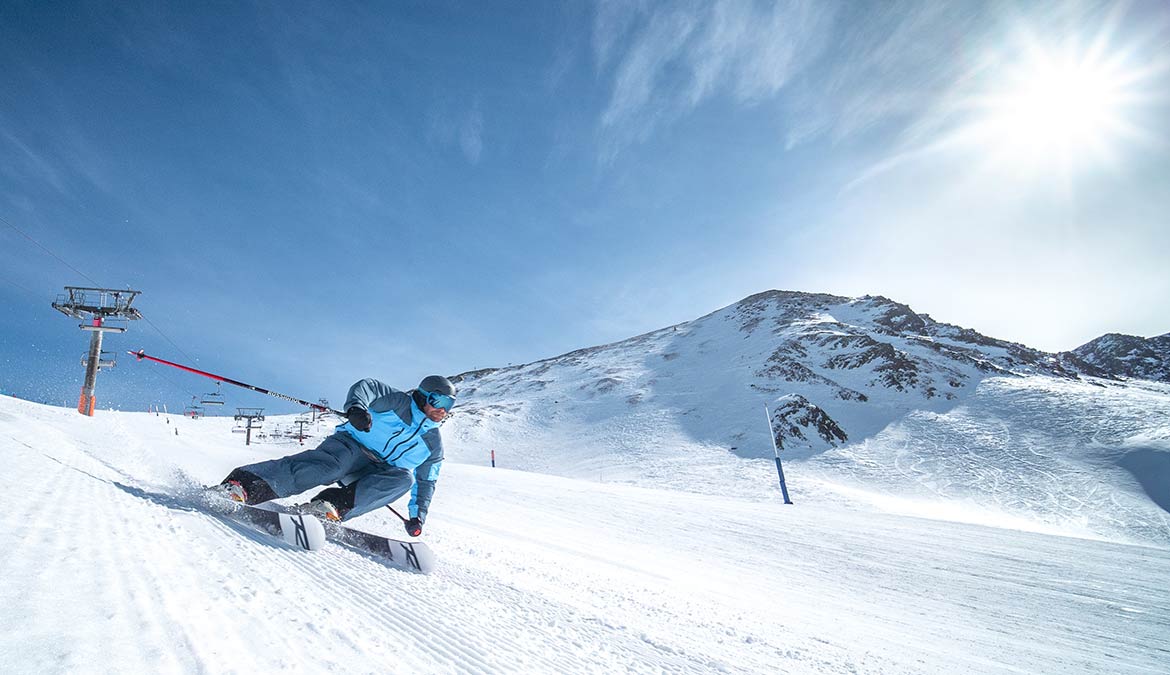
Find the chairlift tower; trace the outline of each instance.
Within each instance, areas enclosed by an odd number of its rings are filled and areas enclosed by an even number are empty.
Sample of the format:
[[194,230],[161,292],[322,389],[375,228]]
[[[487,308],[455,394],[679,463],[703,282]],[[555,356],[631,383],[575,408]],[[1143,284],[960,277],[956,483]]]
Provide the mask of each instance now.
[[296,437],[300,445],[303,445],[306,437],[307,437],[304,430],[306,424],[310,424],[309,420],[298,419],[294,423],[298,425],[298,431]]
[[110,320],[125,322],[142,318],[141,313],[130,305],[141,291],[128,290],[76,287],[65,286],[66,293],[58,296],[52,307],[68,316],[89,322],[80,324],[79,328],[91,332],[89,352],[82,362],[87,369],[78,404],[78,413],[93,417],[96,400],[95,391],[97,372],[103,367],[110,368],[117,364],[113,357],[103,361],[102,343],[105,332],[123,333],[128,328],[124,325],[106,325]]
[[252,428],[259,428],[264,420],[263,408],[237,408],[237,413],[233,419],[238,422],[246,420],[246,445],[250,445]]

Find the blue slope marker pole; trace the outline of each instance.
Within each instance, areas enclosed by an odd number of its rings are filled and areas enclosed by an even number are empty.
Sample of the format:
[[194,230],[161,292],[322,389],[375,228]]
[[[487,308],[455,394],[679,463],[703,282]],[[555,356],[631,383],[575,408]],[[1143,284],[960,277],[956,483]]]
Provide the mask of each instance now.
[[775,439],[770,413],[765,402],[764,405],[770,438],[773,446],[776,466],[779,478],[779,482],[785,504],[793,504],[789,497],[785,479]]

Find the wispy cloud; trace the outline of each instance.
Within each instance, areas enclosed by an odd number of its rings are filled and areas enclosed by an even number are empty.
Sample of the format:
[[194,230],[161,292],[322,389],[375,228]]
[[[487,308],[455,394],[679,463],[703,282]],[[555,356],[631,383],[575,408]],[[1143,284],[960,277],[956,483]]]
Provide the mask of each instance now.
[[939,3],[932,0],[899,0],[881,3],[787,0],[764,3],[747,0],[717,0],[713,2],[615,3],[604,0],[598,4],[594,22],[593,51],[597,71],[612,78],[612,91],[600,120],[607,155],[647,139],[654,131],[679,119],[706,101],[722,95],[743,106],[776,99],[788,124],[785,142],[790,147],[824,136],[839,140],[893,120],[909,126],[940,97],[962,73],[965,44],[990,13],[983,3]]
[[612,72],[613,89],[600,121],[611,154],[630,144],[645,140],[658,126],[671,123],[717,93],[725,93],[741,104],[753,104],[775,95],[795,74],[815,60],[824,48],[835,11],[831,5],[805,0],[788,0],[767,5],[736,0],[720,0],[716,2],[666,3],[660,6],[600,2],[595,19],[593,47],[598,71]]
[[822,62],[790,92],[788,103],[796,113],[786,139],[790,147],[826,134],[837,142],[882,124],[893,123],[905,129],[933,109],[936,101],[945,96],[968,67],[969,45],[977,41],[981,29],[985,30],[988,3],[942,3],[918,0],[905,0],[898,2],[874,4],[851,9],[847,20],[841,21],[834,32],[835,54]]
[[31,147],[15,134],[9,130],[7,124],[2,124],[0,128],[0,147],[5,145],[15,148],[16,152],[9,154],[10,160],[6,162],[2,170],[6,173],[13,171],[13,166],[19,162],[23,164],[21,172],[27,174],[37,176],[63,196],[71,196],[65,180],[55,163],[47,159],[39,152]]
[[605,68],[618,44],[626,35],[640,16],[647,10],[648,4],[645,0],[598,0],[596,10],[592,39],[593,53],[599,69]]

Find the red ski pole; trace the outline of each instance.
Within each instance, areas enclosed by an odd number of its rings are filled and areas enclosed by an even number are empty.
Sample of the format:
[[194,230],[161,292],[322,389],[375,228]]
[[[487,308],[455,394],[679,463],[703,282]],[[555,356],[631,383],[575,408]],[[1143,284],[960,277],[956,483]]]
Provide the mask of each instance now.
[[227,383],[259,393],[272,396],[295,403],[323,412],[332,413],[341,417],[346,417],[343,412],[329,408],[318,403],[313,403],[299,399],[225,377],[148,355],[142,349],[137,352],[128,352],[140,361],[145,359],[218,381]]

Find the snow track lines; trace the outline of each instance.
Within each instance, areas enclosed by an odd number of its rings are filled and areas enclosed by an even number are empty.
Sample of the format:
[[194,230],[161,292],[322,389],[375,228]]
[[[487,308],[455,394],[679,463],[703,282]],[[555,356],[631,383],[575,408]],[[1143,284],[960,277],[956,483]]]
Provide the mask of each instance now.
[[[0,519],[7,537],[0,548],[0,658],[4,673],[109,672],[214,673],[712,673],[1156,672],[1170,648],[1170,612],[1161,600],[1170,581],[1170,550],[835,508],[814,502],[792,509],[768,499],[750,500],[580,480],[452,463],[447,468],[426,535],[440,562],[430,576],[402,571],[370,555],[333,544],[307,553],[207,509],[195,494],[238,463],[281,454],[287,446],[241,446],[228,430],[231,422],[110,413],[93,419],[0,397],[0,447],[7,467],[0,493]],[[398,535],[402,524],[385,510],[361,517],[362,529]],[[925,476],[931,471],[907,453],[904,475]],[[990,464],[974,466],[987,485],[1003,479]]]

